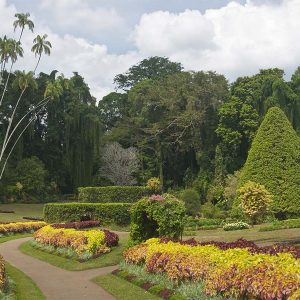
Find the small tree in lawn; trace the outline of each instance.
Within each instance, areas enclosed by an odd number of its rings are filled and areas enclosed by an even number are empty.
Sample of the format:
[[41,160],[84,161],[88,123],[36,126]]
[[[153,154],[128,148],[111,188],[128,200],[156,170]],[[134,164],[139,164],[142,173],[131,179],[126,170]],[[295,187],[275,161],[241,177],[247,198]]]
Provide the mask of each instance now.
[[248,181],[244,186],[239,189],[239,195],[240,205],[244,212],[249,218],[251,221],[252,225],[257,224],[260,219],[269,212],[270,205],[272,201],[272,196],[266,189],[263,185],[250,181]]

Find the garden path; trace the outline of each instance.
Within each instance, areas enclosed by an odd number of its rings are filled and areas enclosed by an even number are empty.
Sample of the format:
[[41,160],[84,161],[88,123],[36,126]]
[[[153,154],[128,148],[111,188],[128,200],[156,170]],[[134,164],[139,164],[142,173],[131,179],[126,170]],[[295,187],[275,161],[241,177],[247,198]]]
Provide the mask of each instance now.
[[[51,265],[47,263],[21,253],[18,248],[23,243],[31,239],[32,238],[28,237],[9,241],[1,244],[0,245],[0,252],[4,259],[12,265],[22,271],[32,279],[36,283],[43,293],[47,300],[92,300],[96,299],[103,300],[111,300],[116,299],[108,293],[98,285],[90,281],[92,278],[109,273],[117,267],[113,266],[82,271],[68,271]],[[38,299],[31,299],[34,300],[40,300]]]

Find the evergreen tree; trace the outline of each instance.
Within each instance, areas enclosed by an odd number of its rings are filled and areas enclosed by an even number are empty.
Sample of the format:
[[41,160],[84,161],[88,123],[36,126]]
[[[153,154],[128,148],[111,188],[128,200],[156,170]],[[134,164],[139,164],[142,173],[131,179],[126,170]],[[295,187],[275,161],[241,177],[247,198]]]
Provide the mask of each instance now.
[[285,218],[294,215],[300,215],[300,140],[283,111],[277,107],[272,107],[267,113],[257,132],[250,149],[248,157],[241,174],[240,185],[241,186],[250,180],[258,183],[264,185],[269,192],[274,196],[274,200],[272,204],[272,209],[276,216],[280,218]]

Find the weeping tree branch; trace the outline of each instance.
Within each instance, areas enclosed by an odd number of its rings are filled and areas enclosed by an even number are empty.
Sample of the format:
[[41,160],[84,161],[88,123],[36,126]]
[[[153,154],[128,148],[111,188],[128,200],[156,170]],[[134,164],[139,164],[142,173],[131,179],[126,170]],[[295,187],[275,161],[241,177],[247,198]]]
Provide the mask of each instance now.
[[[19,122],[18,125],[20,122],[20,121],[24,119],[26,115],[40,107],[42,107],[37,111],[39,112],[36,112],[34,117],[32,117],[26,125],[18,136],[11,148],[4,162],[3,166],[1,170],[0,176],[0,180],[2,179],[8,160],[19,140],[23,134],[29,126],[34,120],[36,120],[38,114],[42,111],[44,107],[50,100],[44,101],[45,100],[44,98],[43,100],[39,102],[40,104],[41,105],[37,106],[30,111],[25,115],[23,117]],[[45,102],[43,104],[42,101],[43,101]],[[7,144],[6,145],[7,147]]]

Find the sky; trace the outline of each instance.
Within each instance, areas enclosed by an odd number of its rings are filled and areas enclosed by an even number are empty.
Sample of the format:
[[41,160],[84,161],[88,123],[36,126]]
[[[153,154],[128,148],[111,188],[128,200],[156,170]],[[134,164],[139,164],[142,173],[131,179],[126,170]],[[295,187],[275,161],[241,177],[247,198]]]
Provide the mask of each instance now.
[[18,32],[13,32],[12,24],[15,12],[29,12],[35,24],[35,33],[26,31],[22,40],[26,55],[14,65],[16,69],[33,70],[36,59],[30,51],[33,38],[38,34],[46,33],[53,46],[51,56],[42,57],[38,72],[49,72],[56,70],[68,77],[77,72],[82,75],[89,86],[93,95],[99,100],[105,95],[114,90],[113,79],[115,75],[125,72],[129,67],[150,56],[168,56],[172,61],[181,62],[185,70],[212,70],[225,75],[231,82],[240,76],[253,75],[263,68],[279,67],[285,70],[288,78],[300,64],[300,0],[164,0],[4,0],[0,0],[0,36],[6,34],[17,38]]

